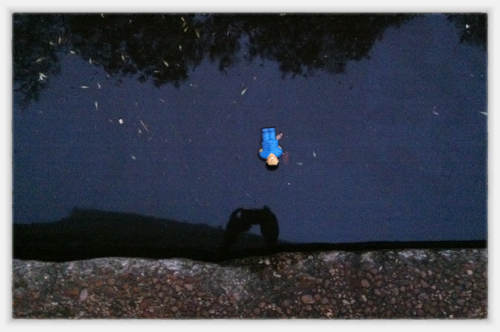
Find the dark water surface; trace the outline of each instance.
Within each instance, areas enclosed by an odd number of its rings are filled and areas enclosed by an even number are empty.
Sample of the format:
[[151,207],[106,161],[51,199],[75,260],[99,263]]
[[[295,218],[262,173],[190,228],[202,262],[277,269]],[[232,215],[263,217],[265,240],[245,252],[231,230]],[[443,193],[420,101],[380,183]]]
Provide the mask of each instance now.
[[[487,236],[487,75],[486,15],[158,15],[17,15],[13,15],[14,77],[13,144],[14,178],[14,224],[55,221],[69,216],[73,207],[131,213],[226,229],[232,213],[241,207],[248,220],[239,211],[231,227],[245,223],[241,230],[261,234],[257,223],[270,220],[271,233],[279,228],[279,241],[342,243],[374,241],[444,241],[485,240]],[[268,171],[258,156],[262,127],[273,127],[284,135],[279,142],[285,152],[276,171]]]

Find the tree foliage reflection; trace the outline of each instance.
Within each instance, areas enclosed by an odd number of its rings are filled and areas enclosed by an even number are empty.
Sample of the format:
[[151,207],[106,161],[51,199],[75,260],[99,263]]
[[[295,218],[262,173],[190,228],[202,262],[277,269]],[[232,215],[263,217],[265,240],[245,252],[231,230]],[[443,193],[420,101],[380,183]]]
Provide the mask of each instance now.
[[80,56],[93,65],[100,66],[111,76],[133,75],[143,82],[150,81],[157,87],[169,84],[179,87],[188,77],[190,71],[195,69],[205,59],[218,64],[219,71],[225,72],[241,61],[277,61],[283,76],[308,76],[319,70],[342,74],[348,61],[366,58],[375,41],[382,38],[384,32],[389,26],[397,27],[416,16],[409,14],[217,14],[15,14],[13,27],[14,61],[14,88],[17,95],[15,99],[23,105],[37,99],[42,88],[50,83],[50,77],[59,71],[58,55],[69,52]]

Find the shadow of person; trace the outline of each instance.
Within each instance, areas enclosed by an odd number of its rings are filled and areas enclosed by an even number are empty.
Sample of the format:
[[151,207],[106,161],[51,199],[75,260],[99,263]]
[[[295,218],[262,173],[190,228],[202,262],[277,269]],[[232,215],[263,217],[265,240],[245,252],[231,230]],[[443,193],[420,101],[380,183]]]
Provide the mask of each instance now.
[[261,233],[265,240],[267,246],[272,246],[276,245],[279,235],[279,228],[277,219],[274,213],[273,214],[268,206],[265,206],[261,209],[247,209],[239,208],[232,212],[228,224],[226,225],[226,229],[222,246],[223,248],[227,249],[233,246],[239,239],[240,235],[250,230],[253,225],[260,225]]

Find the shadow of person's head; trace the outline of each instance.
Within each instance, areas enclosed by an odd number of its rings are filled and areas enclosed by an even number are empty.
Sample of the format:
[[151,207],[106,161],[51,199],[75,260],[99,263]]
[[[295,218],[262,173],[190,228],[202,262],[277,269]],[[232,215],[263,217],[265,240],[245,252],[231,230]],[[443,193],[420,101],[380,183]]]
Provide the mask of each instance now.
[[265,206],[261,209],[247,209],[239,208],[232,212],[230,219],[226,227],[226,231],[224,237],[223,247],[227,248],[233,246],[238,240],[241,235],[251,229],[252,225],[259,225],[261,232],[267,246],[272,246],[276,244],[279,236],[279,228],[277,219],[268,206]]

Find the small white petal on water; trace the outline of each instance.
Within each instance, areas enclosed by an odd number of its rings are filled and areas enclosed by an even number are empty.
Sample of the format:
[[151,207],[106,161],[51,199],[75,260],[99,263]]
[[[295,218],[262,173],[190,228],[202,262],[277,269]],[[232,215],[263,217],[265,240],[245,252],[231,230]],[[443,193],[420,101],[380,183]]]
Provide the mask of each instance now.
[[58,38],[58,44],[60,44],[62,40],[60,36]]
[[467,29],[470,27],[467,23],[465,26],[466,26],[466,30]]
[[98,103],[99,102],[95,101],[95,107],[97,111],[98,109]]
[[89,64],[92,64],[92,58],[89,58]]
[[42,73],[41,73],[39,73],[39,80],[42,81],[48,77],[44,74]]
[[36,63],[38,63],[45,59],[47,57],[42,57],[38,58],[35,62]]
[[84,85],[80,87],[83,89],[88,89],[89,87]]
[[123,124],[124,123],[123,119],[119,118],[121,119],[118,120],[119,124]]
[[198,38],[200,38],[200,34],[198,29],[195,29],[195,32]]
[[313,150],[313,157],[316,157],[316,154]]
[[76,52],[71,50],[71,51],[68,52],[71,54],[76,54]]
[[303,165],[303,163],[301,162],[295,164],[299,165]]
[[101,85],[97,82],[98,89],[102,88],[101,87]]
[[179,50],[182,51],[182,47],[183,46],[179,45]]
[[167,61],[163,60],[163,64],[164,63],[166,67],[169,67],[169,65]]
[[486,112],[478,112],[486,116],[489,114]]
[[241,92],[241,95],[244,95],[247,89],[248,88],[244,88]]
[[159,100],[162,102],[166,102],[164,100],[160,98]]
[[136,160],[136,157],[135,156],[131,154],[132,155],[130,155],[133,160]]

